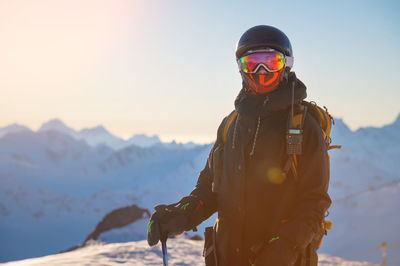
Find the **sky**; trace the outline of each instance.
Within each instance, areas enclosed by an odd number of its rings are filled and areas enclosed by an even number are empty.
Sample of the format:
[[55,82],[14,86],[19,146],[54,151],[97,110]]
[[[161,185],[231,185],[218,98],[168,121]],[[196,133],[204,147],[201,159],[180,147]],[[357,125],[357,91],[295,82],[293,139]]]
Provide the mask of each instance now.
[[241,80],[234,57],[236,42],[249,27],[262,24],[275,26],[285,32],[291,41],[295,57],[293,70],[307,86],[308,99],[328,107],[330,113],[346,122],[352,130],[367,126],[380,126],[393,122],[399,114],[400,86],[398,81],[400,56],[400,1],[231,1],[147,0],[128,1],[124,0],[57,0],[1,0],[0,8],[0,128],[16,122],[36,130],[46,121],[57,118],[76,130],[103,124],[111,133],[126,139],[135,134],[157,134],[165,141],[173,140],[206,143],[214,140],[219,122],[234,109],[233,101],[241,88]]

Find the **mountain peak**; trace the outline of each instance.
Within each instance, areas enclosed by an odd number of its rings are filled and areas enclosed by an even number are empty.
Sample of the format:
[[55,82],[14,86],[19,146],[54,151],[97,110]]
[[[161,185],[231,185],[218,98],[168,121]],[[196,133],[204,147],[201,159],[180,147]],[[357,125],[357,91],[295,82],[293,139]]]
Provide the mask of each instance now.
[[160,139],[157,135],[149,136],[145,134],[135,134],[127,141],[130,143],[136,145],[140,147],[148,147],[161,143]]
[[395,125],[400,125],[400,112],[397,116],[397,117],[393,123]]
[[50,127],[52,128],[56,127],[57,128],[68,127],[59,119],[52,119],[42,124],[41,128],[39,130],[45,129]]
[[99,125],[94,128],[93,129],[93,130],[100,131],[105,132],[103,131],[109,132],[103,127],[105,126]]
[[47,122],[43,124],[42,125],[39,129],[38,131],[40,132],[43,131],[54,130],[58,131],[74,136],[76,135],[76,131],[73,129],[67,126],[59,119],[52,119]]
[[12,133],[23,131],[29,131],[31,130],[27,127],[19,124],[14,123],[12,124],[7,126],[3,128],[0,128],[0,137],[2,137],[7,134]]
[[14,123],[12,124],[11,124],[0,129],[1,130],[19,131],[20,130],[29,130],[29,128],[23,125],[17,124],[18,123]]
[[397,133],[400,129],[400,113],[399,113],[396,118],[392,123],[387,124],[382,128],[387,128],[387,129],[396,131]]
[[81,130],[80,133],[87,134],[96,135],[100,134],[104,134],[111,135],[106,128],[103,127],[105,126],[99,125],[98,126],[91,128],[86,128]]

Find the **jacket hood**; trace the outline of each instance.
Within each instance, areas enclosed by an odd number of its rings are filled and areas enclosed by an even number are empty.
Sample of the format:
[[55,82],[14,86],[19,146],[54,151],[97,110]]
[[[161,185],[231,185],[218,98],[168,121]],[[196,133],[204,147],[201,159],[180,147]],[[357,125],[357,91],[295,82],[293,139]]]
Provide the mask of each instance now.
[[[242,88],[237,97],[235,101],[235,108],[238,113],[242,116],[253,117],[259,117],[257,116],[265,117],[268,113],[278,111],[285,110],[289,108],[291,104],[292,99],[291,84],[295,81],[294,98],[294,105],[301,103],[301,101],[305,99],[307,95],[306,91],[306,87],[303,82],[298,79],[293,71],[289,75],[288,81],[283,82],[279,85],[278,89],[270,93],[263,95],[255,95],[247,90],[245,87]],[[265,105],[263,104],[267,96],[268,99]]]

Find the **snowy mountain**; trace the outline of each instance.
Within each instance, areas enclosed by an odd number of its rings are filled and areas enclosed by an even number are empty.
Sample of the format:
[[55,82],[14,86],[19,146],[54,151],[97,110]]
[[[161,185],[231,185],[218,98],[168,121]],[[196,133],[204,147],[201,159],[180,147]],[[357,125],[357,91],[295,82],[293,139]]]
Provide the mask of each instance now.
[[19,132],[22,131],[30,131],[30,129],[24,126],[17,124],[12,124],[3,128],[0,128],[0,138],[6,135],[6,134]]
[[[115,150],[118,150],[133,145],[145,148],[153,146],[164,146],[172,148],[180,147],[184,146],[186,148],[192,148],[197,145],[192,142],[185,144],[178,144],[174,141],[167,143],[161,142],[160,138],[157,135],[149,136],[145,134],[135,134],[127,140],[124,140],[110,133],[106,128],[101,125],[99,125],[93,128],[85,128],[79,131],[77,131],[66,125],[59,119],[53,119],[43,124],[39,129],[38,132],[53,131],[61,132],[78,140],[85,140],[87,144],[93,147],[100,145],[105,145]],[[0,137],[4,136],[5,134],[29,129],[26,127],[15,124],[0,129]]]
[[339,255],[343,257],[377,262],[381,262],[381,252],[377,247],[383,242],[388,242],[388,265],[400,265],[400,234],[398,228],[400,221],[400,216],[398,212],[400,205],[400,115],[393,123],[380,128],[368,127],[352,131],[338,118],[332,132],[333,144],[339,144],[344,145],[340,151],[336,150],[331,150],[331,175],[330,194],[333,200],[328,219],[333,222],[333,229],[324,240],[321,251],[334,255]]
[[[106,244],[99,242],[93,242],[89,245],[83,248],[70,252],[19,261],[11,262],[3,264],[8,266],[27,265],[31,266],[56,265],[119,265],[123,263],[130,265],[142,266],[147,265],[162,265],[162,254],[160,244],[149,249],[147,241]],[[196,266],[204,266],[204,259],[202,256],[203,241],[195,241],[181,237],[168,240],[168,261],[169,265]],[[319,266],[371,266],[378,265],[365,262],[357,262],[345,260],[341,258],[331,256],[324,254],[319,254]]]
[[[137,138],[142,146],[129,144],[116,150],[118,139],[101,126],[76,132],[58,120],[54,120],[45,124],[36,132],[20,127],[0,137],[0,236],[0,261],[8,261],[56,253],[81,243],[103,217],[112,210],[133,204],[151,211],[153,206],[160,203],[173,203],[189,193],[194,187],[199,172],[204,166],[211,145],[161,143],[155,135],[148,143],[145,136]],[[333,229],[324,240],[320,252],[354,260],[380,263],[381,253],[377,246],[384,241],[388,243],[388,265],[400,265],[400,236],[397,226],[400,222],[400,184],[400,117],[395,122],[380,128],[363,128],[353,132],[338,118],[332,132],[333,144],[343,144],[342,150],[331,150],[331,179],[330,192],[333,202],[328,219],[333,222]],[[143,240],[146,227],[146,218],[141,221],[117,230],[112,230],[101,235],[99,239],[107,243]],[[199,228],[200,235],[205,225],[211,225],[215,220],[214,215]],[[131,249],[125,256],[135,260]]]
[[129,143],[142,147],[150,147],[159,144],[161,144],[161,142],[158,136],[154,135],[152,136],[148,136],[144,134],[136,134],[129,139],[128,142]]
[[61,120],[57,119],[53,119],[43,124],[42,125],[39,129],[38,132],[52,131],[56,131],[62,133],[63,133],[72,137],[77,138],[79,137],[78,133],[73,129],[65,125]]
[[87,128],[83,129],[78,132],[78,139],[80,138],[85,140],[89,145],[94,147],[98,145],[103,144],[108,146],[114,149],[120,149],[126,146],[127,146],[127,142],[122,139],[117,137],[113,135],[109,132],[102,126],[96,126],[98,127],[91,128]]
[[[141,148],[133,145],[116,151],[104,145],[92,147],[83,140],[78,140],[61,132],[49,129],[36,132],[23,131],[7,135],[0,139],[0,236],[0,261],[12,260],[55,253],[80,243],[101,219],[107,213],[117,208],[135,204],[150,209],[155,205],[164,200],[172,202],[190,192],[199,167],[193,160],[200,156],[205,157],[210,147],[197,145],[193,149],[160,147]],[[173,178],[183,186],[174,185]],[[199,161],[205,161],[202,157]],[[185,169],[183,174],[181,169]]]

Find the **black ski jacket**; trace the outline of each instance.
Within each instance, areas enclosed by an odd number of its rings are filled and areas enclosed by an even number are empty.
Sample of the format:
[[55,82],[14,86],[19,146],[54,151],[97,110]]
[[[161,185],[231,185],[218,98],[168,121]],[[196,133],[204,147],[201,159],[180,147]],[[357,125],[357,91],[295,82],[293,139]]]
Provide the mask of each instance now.
[[[297,180],[290,171],[286,176],[281,174],[287,159],[285,139],[291,102],[291,90],[287,82],[281,84],[277,90],[265,96],[255,96],[242,89],[235,102],[235,108],[238,114],[228,129],[225,142],[223,138],[223,131],[228,116],[224,118],[218,130],[217,139],[211,151],[204,169],[200,172],[196,186],[191,194],[201,199],[204,203],[200,220],[206,220],[213,212],[218,211],[218,217],[214,227],[216,238],[218,266],[249,265],[250,251],[254,245],[268,242],[268,239],[279,236],[281,240],[289,243],[288,248],[295,250],[299,254],[303,253],[318,236],[325,213],[331,204],[331,200],[327,192],[329,181],[329,160],[322,132],[318,124],[310,114],[305,115],[304,128],[303,151],[299,158]],[[306,96],[306,86],[294,76],[295,84],[294,102],[296,107]],[[286,250],[280,250],[275,256],[287,256]],[[312,250],[316,254],[316,244]]]

